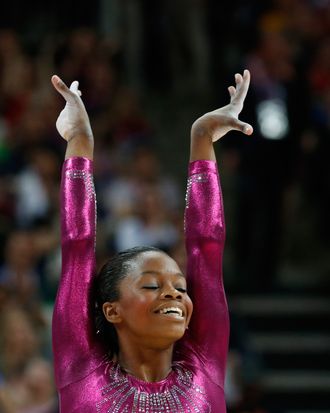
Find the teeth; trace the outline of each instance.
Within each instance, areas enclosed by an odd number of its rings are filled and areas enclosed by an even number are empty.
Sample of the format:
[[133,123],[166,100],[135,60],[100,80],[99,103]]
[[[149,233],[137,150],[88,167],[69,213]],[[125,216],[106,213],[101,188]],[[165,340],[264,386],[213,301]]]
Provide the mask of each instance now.
[[159,313],[163,314],[167,314],[171,313],[176,314],[181,317],[183,316],[183,312],[180,308],[176,307],[171,307],[167,308],[164,308],[160,310],[159,309]]

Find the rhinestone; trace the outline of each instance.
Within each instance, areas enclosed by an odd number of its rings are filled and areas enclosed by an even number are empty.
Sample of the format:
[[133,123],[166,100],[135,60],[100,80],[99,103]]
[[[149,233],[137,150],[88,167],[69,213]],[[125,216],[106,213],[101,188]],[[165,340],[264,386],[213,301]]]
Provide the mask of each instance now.
[[111,379],[110,383],[100,389],[103,398],[96,406],[98,413],[123,413],[127,412],[136,413],[211,413],[211,408],[206,398],[205,390],[200,386],[194,385],[192,372],[178,364],[172,367],[176,373],[174,383],[162,392],[150,392],[141,390],[132,386],[126,374],[122,372],[119,366],[110,362],[110,370],[109,374]]
[[189,203],[191,188],[193,183],[203,183],[208,181],[208,173],[197,173],[192,175],[188,178],[187,187],[185,199],[186,203],[186,208],[189,208]]
[[95,191],[92,174],[84,170],[70,170],[66,171],[66,176],[70,179],[83,179],[85,184],[85,188],[89,199],[95,199]]

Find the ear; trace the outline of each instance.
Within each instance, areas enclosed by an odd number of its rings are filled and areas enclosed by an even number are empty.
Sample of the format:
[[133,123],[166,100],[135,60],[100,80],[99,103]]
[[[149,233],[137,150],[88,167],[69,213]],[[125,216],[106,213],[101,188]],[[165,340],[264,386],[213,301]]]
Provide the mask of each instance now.
[[118,323],[122,321],[122,319],[120,315],[119,307],[117,302],[105,302],[102,307],[103,312],[105,317],[109,322],[114,324]]

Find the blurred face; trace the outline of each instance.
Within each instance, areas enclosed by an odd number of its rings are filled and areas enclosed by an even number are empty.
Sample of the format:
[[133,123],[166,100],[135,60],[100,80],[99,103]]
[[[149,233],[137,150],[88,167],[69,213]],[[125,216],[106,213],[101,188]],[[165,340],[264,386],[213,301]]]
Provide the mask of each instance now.
[[107,319],[115,325],[120,342],[124,340],[130,340],[140,344],[154,348],[159,348],[172,344],[183,336],[192,314],[192,303],[186,291],[186,280],[175,261],[164,253],[154,252],[147,252],[139,255],[133,264],[130,272],[120,285],[120,298],[117,302],[104,304],[103,308]]
[[46,360],[40,359],[33,359],[29,364],[24,374],[24,381],[31,394],[39,401],[50,401],[54,394],[54,386],[52,378],[52,370],[50,364]]

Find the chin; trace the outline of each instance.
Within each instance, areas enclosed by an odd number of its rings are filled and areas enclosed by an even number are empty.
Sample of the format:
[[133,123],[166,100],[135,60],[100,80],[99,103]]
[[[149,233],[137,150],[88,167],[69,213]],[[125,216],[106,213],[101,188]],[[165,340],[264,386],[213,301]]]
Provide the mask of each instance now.
[[165,339],[163,340],[168,340],[172,342],[173,344],[177,341],[181,339],[184,335],[185,333],[185,329],[177,329],[173,330],[169,330],[165,332],[163,331],[162,333],[164,334],[160,334],[159,337]]

